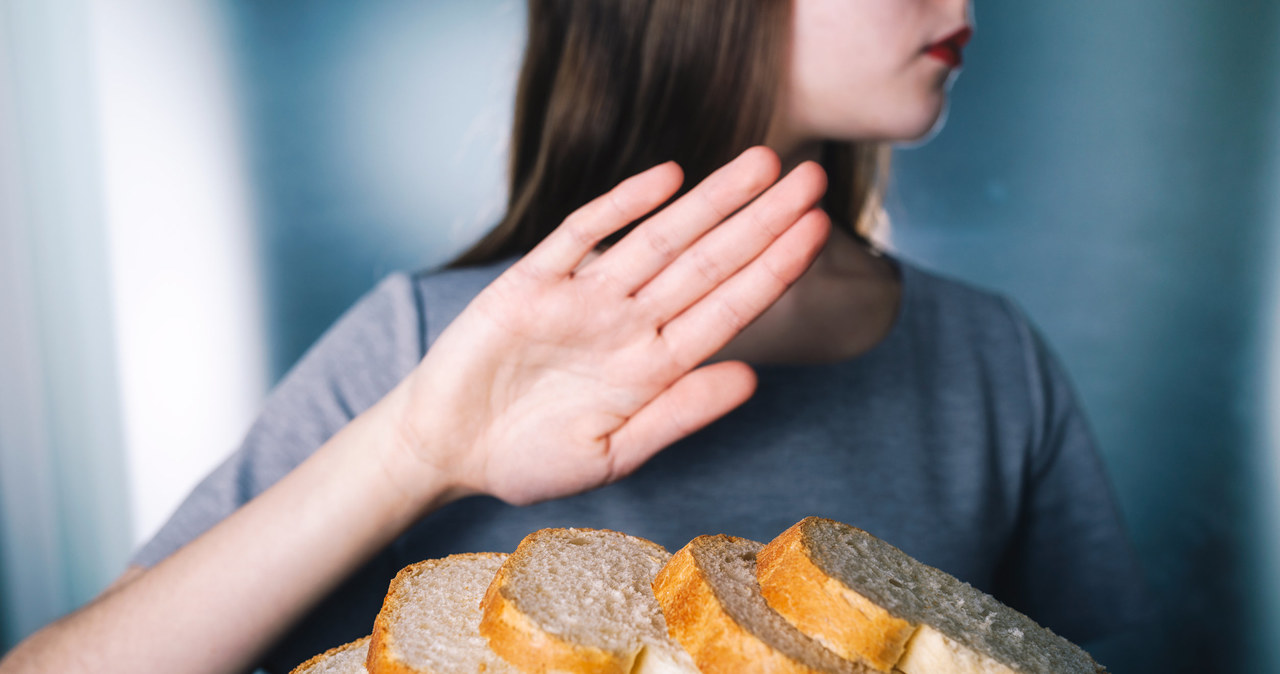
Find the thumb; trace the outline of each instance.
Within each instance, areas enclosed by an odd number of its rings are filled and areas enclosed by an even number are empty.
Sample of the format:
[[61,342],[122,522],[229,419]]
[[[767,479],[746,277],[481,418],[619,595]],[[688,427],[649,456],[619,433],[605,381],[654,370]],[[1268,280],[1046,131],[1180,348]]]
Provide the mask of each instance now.
[[610,437],[610,451],[612,462],[609,483],[630,474],[667,446],[699,430],[745,402],[754,393],[757,382],[755,372],[743,362],[729,361],[700,367],[684,375],[633,415]]

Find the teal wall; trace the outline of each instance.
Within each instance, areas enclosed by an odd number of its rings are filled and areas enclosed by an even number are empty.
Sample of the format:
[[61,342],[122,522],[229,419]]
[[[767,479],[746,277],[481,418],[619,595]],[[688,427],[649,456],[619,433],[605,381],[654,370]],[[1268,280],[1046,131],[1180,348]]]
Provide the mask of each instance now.
[[480,229],[500,216],[512,92],[523,45],[523,1],[475,0],[465,3],[412,0],[273,2],[234,0],[225,2],[243,85],[244,122],[250,141],[250,177],[256,190],[267,326],[273,338],[269,353],[273,377],[278,377],[337,315],[386,273],[441,263],[477,236]]
[[[982,0],[976,9],[978,29],[945,131],[929,144],[899,154],[890,204],[898,247],[906,256],[1013,296],[1041,326],[1072,372],[1094,424],[1135,541],[1160,603],[1160,623],[1138,639],[1096,648],[1114,672],[1279,671],[1280,661],[1266,659],[1267,637],[1280,632],[1273,616],[1274,577],[1263,558],[1272,522],[1260,508],[1276,486],[1259,467],[1274,459],[1265,434],[1265,378],[1278,210],[1280,114],[1280,3],[1255,0],[1117,0],[1049,3]],[[224,3],[235,31],[261,230],[274,374],[278,376],[341,310],[388,270],[432,265],[447,258],[492,218],[500,201],[501,138],[521,33],[520,2],[239,2]]]

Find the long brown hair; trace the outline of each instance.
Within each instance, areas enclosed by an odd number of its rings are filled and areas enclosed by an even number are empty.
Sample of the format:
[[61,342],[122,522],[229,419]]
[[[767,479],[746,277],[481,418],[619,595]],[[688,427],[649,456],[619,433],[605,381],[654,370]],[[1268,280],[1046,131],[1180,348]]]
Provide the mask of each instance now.
[[[750,146],[764,143],[776,110],[790,36],[791,0],[529,0],[527,45],[517,91],[511,155],[507,212],[495,228],[449,266],[474,265],[527,252],[573,211],[627,177],[665,161],[674,160],[684,169],[686,190]],[[861,238],[868,238],[877,218],[888,155],[887,145],[827,142],[820,159],[830,178],[824,205],[835,223]]]

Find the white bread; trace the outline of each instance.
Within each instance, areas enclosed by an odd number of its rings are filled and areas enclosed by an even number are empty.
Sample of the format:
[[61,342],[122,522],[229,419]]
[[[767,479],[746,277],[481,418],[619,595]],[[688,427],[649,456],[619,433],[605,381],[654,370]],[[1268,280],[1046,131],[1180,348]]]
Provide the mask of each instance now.
[[290,674],[367,674],[365,664],[370,638],[366,637],[329,650],[306,661],[293,670]]
[[637,672],[695,672],[691,658],[667,637],[666,623],[650,588],[654,577],[671,554],[651,541],[611,531],[586,529],[543,529],[527,536],[497,573],[484,598],[480,632],[489,638],[490,647],[525,672],[560,672],[618,674]]
[[327,651],[296,668],[293,674],[388,674],[472,672],[549,672],[649,674],[659,672],[892,672],[906,674],[953,674],[1106,673],[1087,653],[988,595],[854,527],[812,516],[794,525],[768,545],[726,536],[700,536],[674,556],[650,541],[610,531],[577,529],[542,530],[527,537],[512,556],[493,554],[458,555],[405,567],[392,583],[370,637]]
[[665,614],[671,634],[692,656],[702,672],[760,672],[795,673],[824,672],[863,673],[872,671],[854,658],[842,658],[798,631],[768,606],[761,594],[755,578],[756,554],[764,545],[747,539],[719,535],[697,537],[672,557],[654,581],[654,592]]
[[846,657],[863,657],[880,671],[900,671],[906,674],[1010,674],[1014,673],[1095,674],[1105,671],[1086,652],[994,598],[940,570],[918,562],[895,547],[853,526],[810,516],[788,529],[760,551],[757,574],[763,595],[772,607],[799,629]]
[[485,671],[494,674],[512,673],[516,671],[490,650],[478,630],[481,617],[480,602],[490,582],[507,555],[493,553],[456,554],[439,560],[430,560],[411,565],[401,570],[392,582],[375,622],[368,654],[367,666],[369,674],[459,674]]

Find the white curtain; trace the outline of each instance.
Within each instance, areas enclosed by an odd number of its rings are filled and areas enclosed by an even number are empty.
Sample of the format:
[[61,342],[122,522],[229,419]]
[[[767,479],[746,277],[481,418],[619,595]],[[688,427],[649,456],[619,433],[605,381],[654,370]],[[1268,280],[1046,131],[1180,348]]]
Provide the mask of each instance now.
[[155,531],[193,484],[238,442],[264,393],[266,376],[254,247],[227,43],[213,0],[4,0],[0,5],[0,321],[0,622],[4,647],[93,597],[123,570],[132,548]]
[[105,234],[102,217],[85,6],[78,2],[44,2],[33,0],[0,3],[0,203],[0,317],[0,500],[0,575],[6,645],[92,596],[121,569],[129,547],[128,501],[117,388]]

